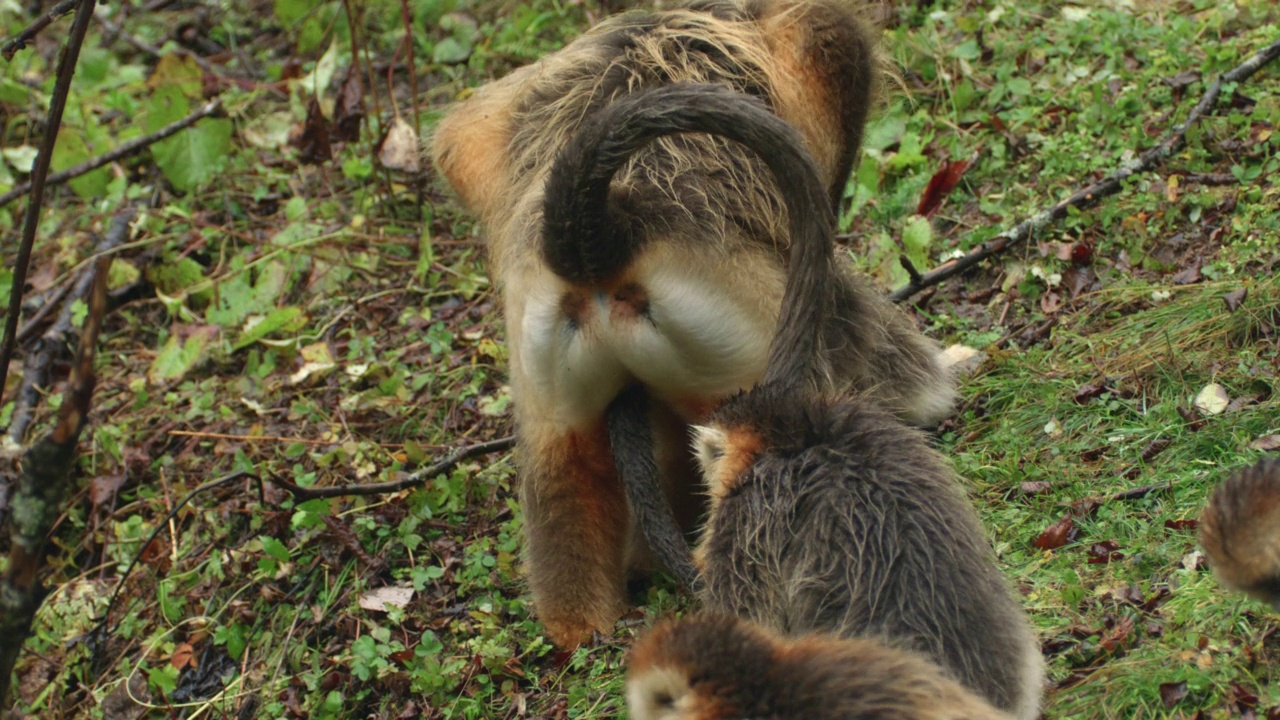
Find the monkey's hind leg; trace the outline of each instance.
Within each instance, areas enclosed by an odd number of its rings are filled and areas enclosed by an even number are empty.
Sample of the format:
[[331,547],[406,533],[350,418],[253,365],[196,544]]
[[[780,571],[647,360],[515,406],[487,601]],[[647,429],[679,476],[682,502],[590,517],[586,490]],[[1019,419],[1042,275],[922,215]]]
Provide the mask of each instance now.
[[629,520],[626,500],[612,462],[603,421],[584,431],[557,432],[547,427],[520,427],[523,464],[521,499],[525,525],[527,574],[536,610],[551,640],[559,647],[572,648],[590,639],[593,630],[608,634],[625,607],[625,549]]
[[667,497],[655,458],[655,444],[650,425],[648,396],[643,386],[634,385],[624,390],[606,410],[606,423],[616,470],[623,484],[632,517],[653,554],[681,585],[695,592],[699,589],[699,576],[693,564],[691,551]]

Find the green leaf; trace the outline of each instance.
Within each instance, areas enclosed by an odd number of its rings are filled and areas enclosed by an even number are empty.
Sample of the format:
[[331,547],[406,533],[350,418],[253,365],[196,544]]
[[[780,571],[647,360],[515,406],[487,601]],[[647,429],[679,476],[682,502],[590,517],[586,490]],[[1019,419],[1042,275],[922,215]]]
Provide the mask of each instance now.
[[200,332],[193,333],[183,341],[176,335],[171,335],[153,361],[148,371],[148,378],[154,384],[160,384],[179,379],[204,360],[207,348],[216,333],[216,328],[202,328]]
[[152,147],[152,153],[157,165],[177,191],[190,191],[200,186],[221,171],[231,147],[230,141],[233,128],[230,120],[225,118],[206,118],[195,125],[180,132],[172,137],[157,143]]
[[272,310],[277,300],[287,287],[289,274],[287,268],[277,260],[258,267],[256,280],[252,279],[250,270],[237,271],[217,285],[217,302],[211,305],[205,314],[209,322],[224,327],[239,326],[251,313],[266,314]]
[[[93,155],[86,142],[84,130],[63,126],[59,131],[50,166],[53,172],[61,171],[87,160]],[[97,199],[103,195],[111,178],[109,168],[103,167],[69,181],[68,184],[77,195],[86,199]]]
[[153,88],[174,88],[187,97],[197,99],[201,98],[203,87],[203,72],[193,57],[186,54],[171,53],[161,57],[147,85]]
[[179,87],[171,85],[167,85],[156,88],[147,104],[147,111],[143,119],[146,132],[154,132],[167,125],[182,119],[190,113],[190,103]]
[[471,56],[472,48],[453,37],[445,37],[436,44],[433,50],[433,61],[441,64],[456,64],[464,62]]
[[83,299],[78,298],[72,302],[71,309],[71,320],[73,327],[82,328],[88,313],[88,306]]
[[185,600],[183,596],[174,594],[171,580],[166,579],[158,584],[158,603],[165,619],[171,623],[175,623],[182,619]]
[[175,262],[153,263],[147,266],[146,273],[149,280],[162,292],[168,295],[176,295],[188,292],[191,288],[204,281],[204,267],[197,261],[189,257],[183,257]]
[[300,308],[290,306],[276,309],[265,315],[258,317],[251,316],[246,322],[243,332],[233,345],[233,351],[242,349],[274,333],[280,332],[285,333],[296,332],[306,326],[307,318]]
[[290,554],[288,548],[280,541],[273,537],[264,535],[259,538],[264,551],[273,558],[281,562],[288,562],[290,559]]
[[29,145],[20,145],[13,147],[7,147],[0,151],[0,154],[17,170],[24,173],[30,173],[38,153],[37,147]]
[[152,687],[156,688],[162,695],[170,695],[176,690],[179,673],[179,669],[172,666],[172,664],[166,662],[158,666],[148,670],[148,680]]
[[228,655],[233,659],[240,659],[247,645],[246,636],[246,627],[237,622],[227,626],[218,627],[214,633],[214,644],[225,645]]

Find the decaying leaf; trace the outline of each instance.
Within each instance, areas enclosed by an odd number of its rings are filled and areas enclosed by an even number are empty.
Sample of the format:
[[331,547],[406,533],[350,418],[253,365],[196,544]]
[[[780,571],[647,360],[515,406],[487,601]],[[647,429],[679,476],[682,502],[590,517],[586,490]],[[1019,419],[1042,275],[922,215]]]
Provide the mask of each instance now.
[[1204,564],[1202,551],[1195,550],[1183,556],[1181,563],[1184,569],[1192,571],[1198,570],[1202,568]]
[[1124,554],[1119,551],[1120,545],[1113,540],[1109,540],[1099,543],[1095,543],[1089,547],[1088,564],[1103,564],[1124,558]]
[[122,474],[114,475],[99,475],[94,477],[89,486],[89,497],[94,505],[101,505],[107,503],[115,494],[118,489],[124,484],[126,476]]
[[1207,415],[1217,415],[1223,413],[1230,403],[1230,399],[1225,389],[1217,383],[1209,383],[1197,395],[1194,401],[1196,408]]
[[1223,296],[1223,300],[1229,311],[1234,312],[1247,300],[1248,292],[1246,288],[1239,288],[1228,293]]
[[1159,685],[1159,691],[1163,705],[1167,709],[1171,709],[1177,705],[1187,694],[1187,683],[1184,681],[1173,683],[1163,683]]
[[170,664],[175,668],[180,670],[186,667],[197,667],[197,663],[194,649],[190,643],[183,642],[176,646],[170,659]]
[[299,151],[299,160],[305,164],[317,164],[329,161],[332,157],[328,123],[322,112],[318,99],[313,95],[307,105],[307,116],[301,133],[294,142]]
[[1068,514],[1049,527],[1039,535],[1033,543],[1036,548],[1048,550],[1059,548],[1073,541],[1078,534],[1073,518]]
[[968,159],[959,161],[944,161],[941,168],[932,176],[921,198],[916,211],[918,215],[929,217],[936,212],[946,197],[956,186],[966,170],[977,156],[977,152]]
[[988,355],[980,350],[958,343],[951,345],[944,349],[941,359],[944,364],[949,366],[956,375],[962,378],[972,376],[987,359]]
[[358,63],[353,63],[348,69],[347,74],[335,103],[333,125],[333,140],[352,142],[359,138],[361,122],[365,115],[362,85]]
[[1028,481],[1020,483],[1019,487],[1022,493],[1031,496],[1042,494],[1050,491],[1052,486],[1048,482],[1040,481]]
[[359,606],[366,610],[381,612],[385,612],[392,607],[404,609],[412,598],[415,591],[411,588],[389,586],[372,590],[362,595],[358,601]]
[[1268,451],[1280,449],[1280,435],[1274,434],[1260,436],[1248,444],[1249,449]]
[[378,154],[379,162],[388,169],[398,170],[413,174],[419,172],[419,157],[421,152],[416,131],[403,118],[396,116],[393,121],[379,148]]

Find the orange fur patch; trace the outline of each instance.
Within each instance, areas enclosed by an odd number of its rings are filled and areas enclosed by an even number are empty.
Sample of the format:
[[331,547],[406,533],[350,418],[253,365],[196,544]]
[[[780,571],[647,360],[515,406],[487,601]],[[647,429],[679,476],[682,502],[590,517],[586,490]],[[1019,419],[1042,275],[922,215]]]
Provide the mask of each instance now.
[[711,490],[712,497],[718,500],[722,499],[736,487],[744,473],[749,469],[763,449],[764,443],[762,436],[753,429],[747,427],[729,428],[725,433],[725,440],[721,456],[716,466],[716,475]]
[[624,559],[629,517],[624,491],[616,474],[603,419],[588,430],[572,432],[540,444],[531,466],[536,467],[537,479],[543,486],[540,513],[545,525],[537,529],[538,546],[530,560],[540,556],[546,559],[539,564],[529,563],[530,581],[535,590],[538,615],[553,642],[561,648],[572,648],[590,639],[592,629],[608,634],[624,608]]

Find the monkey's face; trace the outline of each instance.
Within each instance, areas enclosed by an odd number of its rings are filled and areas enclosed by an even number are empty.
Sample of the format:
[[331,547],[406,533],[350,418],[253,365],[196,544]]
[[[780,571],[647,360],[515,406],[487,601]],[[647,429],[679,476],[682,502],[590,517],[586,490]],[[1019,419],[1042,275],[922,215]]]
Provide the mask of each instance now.
[[693,699],[687,676],[674,668],[657,666],[632,675],[627,684],[627,701],[631,717],[635,720],[695,720],[690,707]]
[[758,716],[764,683],[775,660],[774,640],[760,629],[731,616],[703,615],[657,625],[637,642],[628,660],[627,695],[628,706],[632,720],[735,720]]

